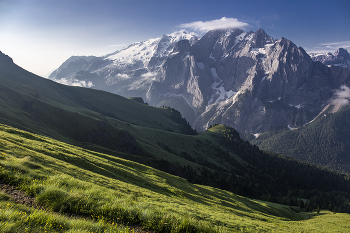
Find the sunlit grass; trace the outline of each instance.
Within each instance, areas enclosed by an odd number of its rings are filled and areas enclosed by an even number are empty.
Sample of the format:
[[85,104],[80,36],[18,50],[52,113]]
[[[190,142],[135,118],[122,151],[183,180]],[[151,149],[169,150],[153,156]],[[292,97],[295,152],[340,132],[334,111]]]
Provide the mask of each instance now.
[[60,215],[59,214],[31,208],[11,202],[5,194],[0,193],[0,231],[3,232],[111,232],[126,233],[131,232],[128,227],[121,227],[114,223],[109,222],[102,219],[90,219],[68,217]]
[[[50,211],[56,212],[67,215],[74,214],[86,219],[79,219],[81,225],[87,226],[92,223],[91,229],[109,230],[110,224],[138,225],[157,232],[234,232],[238,231],[249,232],[264,231],[268,232],[275,231],[279,232],[292,231],[324,231],[343,231],[348,229],[346,222],[350,220],[349,214],[334,214],[325,211],[319,216],[312,212],[310,216],[303,213],[297,213],[287,206],[245,198],[225,191],[210,187],[191,184],[183,179],[137,163],[109,155],[93,152],[40,136],[17,130],[0,124],[0,178],[36,197],[37,202]],[[1,210],[6,210],[3,215],[8,224],[5,229],[11,229],[12,225],[24,231],[27,226],[34,228],[31,232],[42,230],[41,219],[53,219],[51,232],[61,229],[58,224],[65,227],[65,231],[74,231],[71,220],[38,210],[26,211],[34,215],[32,225],[20,225],[23,219],[22,209],[17,206],[7,210],[5,205]],[[6,195],[0,195],[2,205],[8,202]],[[88,231],[88,228],[77,228],[77,231]],[[16,213],[19,217],[17,222],[14,217]],[[341,220],[333,216],[339,216]]]

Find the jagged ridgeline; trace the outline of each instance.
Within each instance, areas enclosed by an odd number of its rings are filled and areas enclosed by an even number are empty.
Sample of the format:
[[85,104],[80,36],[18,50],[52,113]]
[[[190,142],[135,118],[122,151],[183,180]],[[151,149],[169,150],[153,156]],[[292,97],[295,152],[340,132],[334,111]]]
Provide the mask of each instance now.
[[140,96],[152,106],[169,106],[179,110],[189,123],[199,131],[207,129],[211,124],[218,123],[232,126],[242,134],[254,135],[281,128],[299,127],[313,120],[323,109],[325,104],[333,97],[334,91],[344,84],[350,85],[350,73],[348,69],[342,69],[350,62],[348,52],[341,48],[332,55],[325,55],[313,54],[311,58],[303,48],[299,47],[286,38],[275,39],[270,36],[262,29],[255,31],[245,32],[239,29],[215,30],[207,32],[202,38],[198,38],[192,34],[183,31],[133,44],[119,51],[100,57],[72,56],[50,75],[51,79],[69,84],[88,86],[87,83],[91,83],[90,87],[104,90],[127,97],[134,96]]
[[[15,65],[11,59],[2,54],[0,63],[1,93],[0,101],[2,108],[0,119],[2,123],[43,135],[85,148],[145,164],[161,170],[184,178],[193,183],[207,185],[227,190],[245,196],[311,209],[331,204],[332,210],[349,212],[349,180],[347,176],[334,173],[288,158],[262,151],[257,147],[241,139],[238,132],[233,128],[221,125],[214,125],[204,132],[196,134],[179,112],[174,109],[166,107],[150,107],[138,98],[129,100],[123,97],[102,91],[85,88],[65,86],[32,74]],[[309,200],[307,207],[302,199]]]

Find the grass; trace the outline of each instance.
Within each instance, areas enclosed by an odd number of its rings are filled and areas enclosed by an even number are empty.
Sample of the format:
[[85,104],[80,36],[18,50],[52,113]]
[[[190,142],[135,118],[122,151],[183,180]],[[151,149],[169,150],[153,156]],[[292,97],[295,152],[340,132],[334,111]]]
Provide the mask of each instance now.
[[[348,214],[333,214],[329,212],[321,212],[320,217],[313,213],[297,213],[287,206],[245,198],[225,191],[210,187],[191,184],[183,179],[137,163],[109,155],[90,151],[54,140],[46,137],[15,129],[4,125],[0,125],[0,178],[36,197],[37,202],[45,206],[48,210],[60,213],[64,215],[76,214],[85,218],[80,220],[82,226],[94,226],[95,231],[114,231],[111,223],[125,224],[129,225],[138,224],[144,228],[160,232],[232,232],[239,231],[248,232],[265,231],[269,232],[302,231],[344,231],[349,230],[348,225],[350,218]],[[1,222],[9,227],[13,225],[17,229],[34,228],[31,232],[42,231],[44,226],[40,224],[40,220],[33,220],[32,225],[25,223],[26,217],[19,213],[26,212],[32,214],[34,219],[49,219],[53,222],[69,225],[64,231],[74,231],[72,223],[76,220],[42,211],[30,211],[21,205],[11,204],[4,195],[0,195],[2,208],[0,212],[3,217]],[[57,223],[53,232],[59,230]],[[14,206],[6,210],[7,204]],[[87,228],[80,229],[76,231],[87,231]]]
[[23,205],[17,204],[9,200],[10,199],[5,193],[0,193],[0,231],[3,232],[82,232],[111,232],[126,233],[133,232],[127,227],[122,227],[117,224],[99,219],[96,220],[83,218],[69,217],[56,213],[34,209]]

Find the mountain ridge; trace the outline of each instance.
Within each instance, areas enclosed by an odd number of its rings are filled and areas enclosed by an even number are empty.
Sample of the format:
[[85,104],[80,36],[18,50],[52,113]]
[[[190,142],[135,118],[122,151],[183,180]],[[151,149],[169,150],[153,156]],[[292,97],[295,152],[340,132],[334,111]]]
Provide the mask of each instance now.
[[[153,51],[154,56],[146,62],[137,59],[124,63],[111,59],[114,55],[103,56],[104,62],[110,61],[103,68],[95,69],[88,68],[76,69],[75,79],[80,81],[86,86],[90,85],[92,88],[101,89],[127,97],[140,96],[151,105],[158,106],[168,106],[177,108],[195,129],[202,131],[214,123],[223,123],[234,127],[242,133],[246,132],[251,135],[268,131],[277,127],[300,126],[312,120],[322,109],[322,105],[331,99],[333,90],[348,82],[349,75],[338,71],[332,67],[328,69],[316,64],[303,48],[298,47],[289,40],[282,38],[278,40],[267,35],[263,29],[259,29],[255,32],[245,32],[239,29],[219,30],[210,31],[200,38],[192,37],[192,41],[177,39],[172,43],[166,43],[164,47],[159,38],[130,45],[126,49],[141,45],[142,49],[147,48]],[[268,110],[264,113],[268,104],[279,100],[285,107],[292,106],[297,106],[295,110]],[[242,95],[246,96],[245,105],[250,105],[245,110],[240,108],[238,100]],[[315,86],[316,90],[308,90],[311,94],[302,91],[305,85]],[[315,79],[325,75],[329,76],[323,84]],[[158,45],[162,49],[164,56],[157,54],[155,49]],[[243,112],[252,110],[257,117]],[[276,122],[276,114],[284,116]],[[139,52],[135,52],[134,57],[141,56]],[[237,118],[234,112],[242,116]],[[111,54],[119,55],[120,51]],[[175,38],[185,38],[179,35]],[[151,47],[144,46],[152,43]],[[272,123],[268,120],[272,116]],[[170,37],[165,35],[161,38]]]
[[[88,83],[90,77],[94,77],[99,83],[92,87],[119,94],[127,97],[140,96],[146,102],[154,106],[169,106],[178,110],[198,132],[204,131],[214,124],[224,124],[235,128],[244,139],[248,139],[252,141],[261,134],[283,130],[290,130],[301,128],[320,116],[327,105],[336,105],[341,109],[343,105],[335,104],[336,95],[343,86],[350,87],[350,70],[341,66],[323,64],[324,60],[317,61],[302,48],[285,38],[275,39],[267,35],[263,29],[259,29],[255,32],[245,32],[239,29],[231,30],[215,30],[207,32],[204,36],[196,40],[192,44],[187,40],[181,40],[173,44],[172,50],[167,53],[155,67],[138,69],[113,69],[111,64],[107,66],[110,71],[108,76],[98,76],[103,73],[101,69],[85,71],[79,69],[74,77]],[[317,161],[318,165],[327,166],[339,171],[349,171],[342,169],[338,170],[337,162],[329,166],[327,158],[331,156],[343,156],[343,154],[332,155],[326,152],[333,150],[331,144],[326,144],[330,147],[322,152],[323,161]],[[291,150],[282,153],[310,162],[310,155],[304,154],[304,158],[292,153],[293,149],[287,141],[283,140]],[[347,52],[340,48],[331,61],[346,61]],[[275,151],[268,140],[260,140],[259,145],[263,148]],[[314,131],[313,127],[305,127]],[[328,114],[338,114],[332,112]]]
[[333,53],[333,54],[329,52],[324,54],[325,53],[310,53],[310,55],[313,60],[314,61],[318,61],[326,65],[331,66],[337,66],[350,69],[350,56],[347,50],[343,48],[340,48]]

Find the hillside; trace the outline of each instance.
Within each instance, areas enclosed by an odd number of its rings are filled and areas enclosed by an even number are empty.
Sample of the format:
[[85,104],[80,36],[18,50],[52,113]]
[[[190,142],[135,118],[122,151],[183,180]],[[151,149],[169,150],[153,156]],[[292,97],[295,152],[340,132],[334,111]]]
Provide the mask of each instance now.
[[[1,231],[8,232],[25,230],[29,231],[68,232],[129,232],[125,229],[119,228],[115,224],[139,225],[144,228],[158,232],[192,232],[273,231],[281,232],[292,231],[348,231],[349,214],[336,214],[336,218],[328,211],[321,211],[320,217],[313,213],[297,213],[298,208],[285,206],[251,199],[236,195],[229,192],[206,186],[192,184],[183,179],[137,163],[106,154],[98,153],[77,147],[42,136],[15,129],[4,125],[0,125],[0,151],[1,155],[0,164],[0,179],[20,188],[36,198],[37,203],[44,206],[47,211],[43,210],[37,211],[12,202],[6,194],[1,193],[0,203]],[[58,211],[60,215],[48,211]],[[68,217],[73,213],[75,218]]]
[[293,157],[297,159],[338,171],[350,173],[350,158],[349,154],[350,148],[349,140],[350,136],[350,107],[346,105],[341,106],[340,109],[335,112],[333,111],[338,107],[334,105],[328,105],[325,109],[318,117],[309,124],[303,126],[292,130],[286,129],[277,130],[259,135],[257,138],[252,140],[252,142],[264,150],[268,150]]

